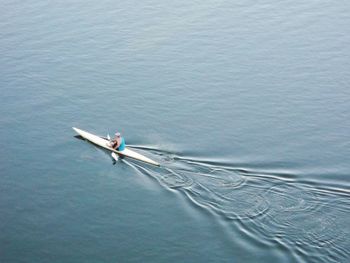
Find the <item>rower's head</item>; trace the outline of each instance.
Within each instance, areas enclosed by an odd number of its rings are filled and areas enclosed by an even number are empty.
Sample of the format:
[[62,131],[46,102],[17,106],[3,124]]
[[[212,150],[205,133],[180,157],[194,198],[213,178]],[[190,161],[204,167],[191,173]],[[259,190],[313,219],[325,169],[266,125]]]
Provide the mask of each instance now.
[[121,138],[121,133],[117,131],[115,134],[115,136],[119,138],[120,136]]

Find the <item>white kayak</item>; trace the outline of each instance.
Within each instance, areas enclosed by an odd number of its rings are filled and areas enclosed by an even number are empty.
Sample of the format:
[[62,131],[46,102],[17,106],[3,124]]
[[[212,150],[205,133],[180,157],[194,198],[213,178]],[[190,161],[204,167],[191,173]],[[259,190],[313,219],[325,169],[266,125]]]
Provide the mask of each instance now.
[[154,161],[149,158],[138,153],[132,150],[131,150],[127,147],[122,151],[118,151],[110,147],[110,141],[101,137],[82,130],[74,127],[72,127],[77,133],[85,139],[93,143],[110,151],[118,154],[118,155],[127,157],[140,161],[157,166],[161,165],[155,161]]

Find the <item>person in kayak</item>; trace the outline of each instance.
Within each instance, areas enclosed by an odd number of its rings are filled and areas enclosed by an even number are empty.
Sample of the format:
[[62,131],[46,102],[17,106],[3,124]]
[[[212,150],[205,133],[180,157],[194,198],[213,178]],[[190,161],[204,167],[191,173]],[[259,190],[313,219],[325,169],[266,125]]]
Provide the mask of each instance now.
[[115,133],[115,137],[112,141],[112,148],[119,151],[123,151],[125,148],[125,141],[123,137],[122,138],[121,133],[117,132]]

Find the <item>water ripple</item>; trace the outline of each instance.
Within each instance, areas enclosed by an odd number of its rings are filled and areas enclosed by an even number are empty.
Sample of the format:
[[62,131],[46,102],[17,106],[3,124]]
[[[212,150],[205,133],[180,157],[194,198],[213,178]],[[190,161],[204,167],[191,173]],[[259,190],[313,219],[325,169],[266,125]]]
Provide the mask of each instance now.
[[237,168],[227,163],[223,164],[214,160],[203,160],[192,158],[184,158],[153,148],[148,149],[142,148],[162,157],[166,167],[154,169],[137,166],[138,170],[156,179],[167,188],[181,192],[186,195],[193,204],[221,216],[227,222],[235,221],[240,222],[241,230],[256,241],[273,246],[277,244],[283,247],[296,259],[311,262],[348,262],[350,255],[348,249],[350,242],[349,238],[350,234],[348,222],[350,207],[350,195],[346,189],[337,189],[314,183],[302,182],[291,174],[267,173],[266,172],[250,171],[241,167]]

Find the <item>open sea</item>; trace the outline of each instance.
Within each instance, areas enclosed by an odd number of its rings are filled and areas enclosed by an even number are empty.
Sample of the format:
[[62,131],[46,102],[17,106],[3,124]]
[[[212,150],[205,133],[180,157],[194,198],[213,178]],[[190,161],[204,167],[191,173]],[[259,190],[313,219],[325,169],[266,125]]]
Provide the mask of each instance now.
[[[90,1],[2,0],[0,15],[0,263],[25,262],[75,263],[80,262],[159,262],[330,263],[350,263],[350,1],[308,0],[171,1],[116,1],[110,0]],[[125,158],[114,165],[109,152],[76,138],[72,126],[103,136],[121,131],[127,143],[133,149],[161,163],[159,168]]]

